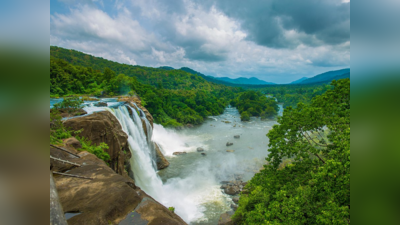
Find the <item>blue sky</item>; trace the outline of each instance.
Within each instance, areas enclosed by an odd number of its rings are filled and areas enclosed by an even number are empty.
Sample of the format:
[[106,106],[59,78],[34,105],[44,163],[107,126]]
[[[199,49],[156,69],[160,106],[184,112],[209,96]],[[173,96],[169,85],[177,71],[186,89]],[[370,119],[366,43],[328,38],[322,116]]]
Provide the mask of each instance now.
[[175,68],[188,67],[207,75],[236,78],[241,77],[256,77],[266,81],[278,83],[287,83],[305,76],[309,77],[323,72],[350,67],[350,2],[340,0],[305,0],[301,1],[281,0],[222,0],[218,1],[206,0],[56,0],[50,0],[50,44],[80,51],[123,63],[155,67],[164,66],[171,66]]

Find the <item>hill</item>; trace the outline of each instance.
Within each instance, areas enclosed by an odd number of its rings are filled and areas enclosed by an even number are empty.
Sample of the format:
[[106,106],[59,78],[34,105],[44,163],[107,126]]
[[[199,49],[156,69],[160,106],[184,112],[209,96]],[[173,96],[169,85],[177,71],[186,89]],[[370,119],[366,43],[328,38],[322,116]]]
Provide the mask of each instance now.
[[178,70],[171,67],[166,67],[156,68],[141,66],[124,64],[111,61],[103,58],[90,55],[74,50],[65,49],[60,47],[50,46],[50,55],[52,59],[64,60],[74,66],[79,66],[92,69],[99,72],[104,73],[107,67],[117,75],[122,74],[129,77],[133,77],[143,84],[147,84],[156,87],[161,87],[166,89],[179,90],[202,90],[211,91],[217,89],[225,88],[220,85],[220,83],[212,82],[207,81],[204,77],[197,74],[189,73],[182,70]]
[[296,84],[300,83],[305,80],[310,78],[304,77],[303,77],[290,83],[288,84]]
[[315,76],[304,80],[297,84],[302,84],[321,83],[329,83],[333,80],[337,80],[341,79],[350,78],[350,68],[346,68],[348,69],[345,69],[333,71],[326,72]]

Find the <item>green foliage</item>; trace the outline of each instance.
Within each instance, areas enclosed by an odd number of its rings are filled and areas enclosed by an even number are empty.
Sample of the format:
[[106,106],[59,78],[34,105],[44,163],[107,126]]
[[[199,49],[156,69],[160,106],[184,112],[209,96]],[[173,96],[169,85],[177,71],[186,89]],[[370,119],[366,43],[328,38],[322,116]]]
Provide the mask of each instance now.
[[64,98],[64,100],[62,102],[54,104],[53,106],[55,110],[65,110],[69,112],[72,112],[82,108],[83,100],[82,100],[78,97],[71,97],[67,98]]
[[262,92],[258,91],[248,90],[237,95],[239,96],[232,101],[231,102],[232,105],[237,107],[238,110],[241,115],[241,121],[249,121],[251,116],[255,116],[259,117],[259,116],[263,119],[270,118],[277,115],[279,108],[275,99],[266,97]]
[[104,151],[104,150],[109,148],[107,144],[103,142],[96,146],[89,140],[83,137],[81,137],[77,135],[76,137],[80,142],[82,144],[82,148],[78,150],[83,151],[87,151],[95,155],[100,159],[101,159],[106,162],[110,161],[110,157],[108,153]]
[[172,212],[173,214],[175,210],[175,208],[174,207],[169,207],[168,210]]
[[[275,125],[267,135],[270,139],[267,163],[262,170],[253,177],[246,186],[248,194],[242,194],[239,202],[239,206],[233,217],[240,224],[350,224],[350,79],[344,79],[331,82],[334,89],[313,98],[310,105],[299,103],[296,108],[289,107],[285,109],[283,116],[278,118],[279,125]],[[290,158],[290,163],[285,162]]]
[[66,129],[63,125],[62,120],[62,118],[59,111],[57,110],[51,110],[50,113],[50,143],[55,145],[60,144],[62,143],[62,139],[66,139],[67,138],[72,137],[72,136],[71,132]]

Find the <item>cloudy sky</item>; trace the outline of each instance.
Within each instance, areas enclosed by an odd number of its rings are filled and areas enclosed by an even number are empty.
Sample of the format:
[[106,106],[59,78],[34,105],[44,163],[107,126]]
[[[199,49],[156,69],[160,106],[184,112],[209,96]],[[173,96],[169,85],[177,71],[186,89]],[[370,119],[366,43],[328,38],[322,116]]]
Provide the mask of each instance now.
[[344,0],[217,0],[50,0],[50,44],[80,51],[122,63],[155,67],[164,66],[171,66],[175,68],[189,67],[204,74],[221,77],[226,76],[233,78],[240,77],[256,77],[266,81],[278,83],[287,83],[305,76],[309,77],[327,71],[350,67],[350,0]]

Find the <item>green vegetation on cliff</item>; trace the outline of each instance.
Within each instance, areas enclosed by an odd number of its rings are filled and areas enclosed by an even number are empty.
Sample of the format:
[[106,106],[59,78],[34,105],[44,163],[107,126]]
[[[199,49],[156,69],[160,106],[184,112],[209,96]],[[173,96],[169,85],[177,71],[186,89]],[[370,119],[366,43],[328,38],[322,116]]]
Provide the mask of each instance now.
[[240,224],[350,224],[350,79],[345,79],[331,82],[334,88],[319,96],[313,98],[310,105],[299,103],[296,108],[286,107],[282,117],[278,118],[279,125],[275,125],[267,135],[270,140],[268,162],[261,171],[254,176],[245,187],[246,191],[241,194],[238,208],[234,215],[234,219]]

